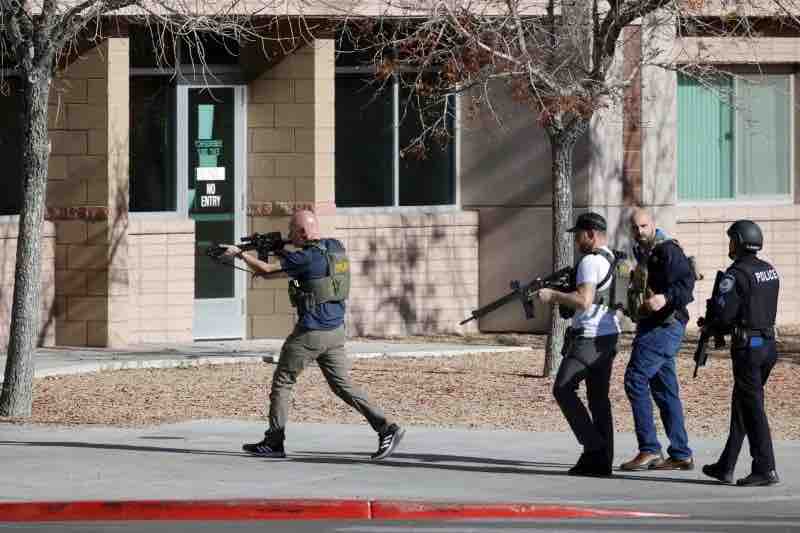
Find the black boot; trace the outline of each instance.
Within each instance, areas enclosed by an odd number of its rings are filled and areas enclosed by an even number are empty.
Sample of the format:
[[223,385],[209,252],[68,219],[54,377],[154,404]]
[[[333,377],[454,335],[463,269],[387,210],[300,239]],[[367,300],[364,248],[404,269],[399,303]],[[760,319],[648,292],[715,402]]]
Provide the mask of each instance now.
[[584,452],[580,457],[578,461],[567,473],[571,475],[597,477],[607,477],[612,475],[612,469],[608,459],[608,453],[604,449],[588,452]]
[[728,484],[733,484],[733,472],[723,472],[720,468],[718,464],[714,463],[715,464],[704,465],[702,468],[702,472],[707,476],[714,478],[723,483]]
[[737,486],[766,486],[775,485],[780,482],[779,478],[774,469],[765,473],[752,473],[747,477],[737,480]]
[[247,443],[242,446],[244,451],[256,456],[270,458],[285,458],[284,441],[285,438],[283,430],[276,430],[270,429],[265,432],[265,436],[262,441],[255,443]]

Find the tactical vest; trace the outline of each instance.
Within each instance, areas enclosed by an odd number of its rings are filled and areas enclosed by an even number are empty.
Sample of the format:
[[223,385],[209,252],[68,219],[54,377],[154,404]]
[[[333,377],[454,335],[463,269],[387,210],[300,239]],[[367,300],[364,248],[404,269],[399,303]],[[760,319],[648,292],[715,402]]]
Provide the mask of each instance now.
[[326,277],[301,281],[292,279],[289,283],[289,298],[292,305],[297,308],[300,313],[306,313],[322,303],[343,301],[348,298],[350,285],[350,261],[342,244],[338,240],[331,239],[324,241],[319,241],[314,243],[309,246],[319,249],[323,254],[327,263]]
[[[648,259],[655,249],[667,242],[671,242],[677,246],[686,255],[678,241],[669,237],[657,236],[655,242],[649,253],[645,256],[636,258],[636,265],[633,269],[628,268],[629,274],[627,281],[627,292],[623,312],[627,316],[634,322],[638,322],[647,316],[643,311],[642,306],[644,302],[648,297]],[[690,269],[695,280],[699,280],[704,277],[698,272],[695,256],[686,256],[689,263]]]
[[774,326],[777,312],[779,289],[779,278],[777,272],[772,265],[752,255],[752,260],[738,260],[729,269],[738,271],[745,276],[749,283],[749,287],[742,287],[744,293],[742,297],[743,301],[742,308],[736,325],[745,329],[754,330],[765,330]]
[[[620,272],[621,267],[624,263],[616,252],[612,253],[602,248],[597,248],[588,253],[594,255],[600,255],[608,261],[610,266],[607,273],[596,286],[593,301],[593,305],[605,305],[611,310],[615,309],[625,300],[621,294],[626,289],[627,285],[623,284],[619,284],[617,279]],[[559,313],[561,317],[567,319],[575,315],[575,309],[563,305],[559,305]],[[576,278],[578,267],[576,266],[571,273],[570,287],[572,291],[577,290],[577,283]],[[599,289],[609,281],[611,278],[611,281],[605,289]]]

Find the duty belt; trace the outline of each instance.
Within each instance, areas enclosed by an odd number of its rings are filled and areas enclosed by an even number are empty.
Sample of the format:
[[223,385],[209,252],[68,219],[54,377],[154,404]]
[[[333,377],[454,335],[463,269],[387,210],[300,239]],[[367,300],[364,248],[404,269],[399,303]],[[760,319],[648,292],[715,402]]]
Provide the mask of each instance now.
[[775,330],[773,326],[762,328],[753,328],[737,327],[736,332],[738,335],[750,337],[754,337],[775,338]]

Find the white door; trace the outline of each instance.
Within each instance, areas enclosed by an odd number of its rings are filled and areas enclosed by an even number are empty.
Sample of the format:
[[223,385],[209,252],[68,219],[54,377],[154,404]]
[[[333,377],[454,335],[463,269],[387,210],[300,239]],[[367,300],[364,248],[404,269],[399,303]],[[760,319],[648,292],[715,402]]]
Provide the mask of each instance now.
[[186,183],[182,200],[188,216],[195,221],[195,289],[193,333],[195,339],[232,339],[243,338],[245,334],[245,297],[246,279],[243,272],[212,261],[206,254],[206,248],[217,243],[236,243],[245,233],[245,215],[244,182],[246,157],[245,86],[219,86],[209,87],[179,86],[178,91],[178,123],[180,183]]

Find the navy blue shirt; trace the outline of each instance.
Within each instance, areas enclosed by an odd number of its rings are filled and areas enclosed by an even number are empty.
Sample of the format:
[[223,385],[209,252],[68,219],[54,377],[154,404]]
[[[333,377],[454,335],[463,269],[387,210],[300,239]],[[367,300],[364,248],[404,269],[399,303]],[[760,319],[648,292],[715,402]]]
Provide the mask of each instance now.
[[687,323],[689,316],[687,306],[693,299],[693,294],[695,279],[688,259],[680,247],[673,241],[668,240],[657,245],[647,257],[636,254],[637,260],[646,260],[648,271],[648,287],[656,294],[662,294],[667,298],[665,307],[643,319],[641,323],[645,325],[654,325],[662,322],[674,312],[676,317],[682,322]]
[[[328,263],[322,251],[315,246],[307,246],[300,250],[287,253],[280,257],[281,267],[290,277],[302,282],[307,280],[323,278],[328,275]],[[299,315],[298,325],[311,330],[330,330],[339,327],[344,323],[345,307],[345,301],[339,302],[327,302],[318,305],[313,309]],[[320,244],[331,249],[344,246],[336,239],[321,239]]]

